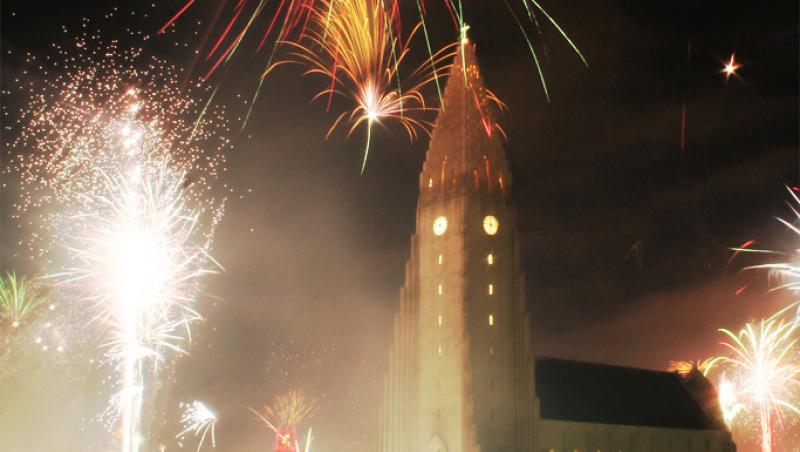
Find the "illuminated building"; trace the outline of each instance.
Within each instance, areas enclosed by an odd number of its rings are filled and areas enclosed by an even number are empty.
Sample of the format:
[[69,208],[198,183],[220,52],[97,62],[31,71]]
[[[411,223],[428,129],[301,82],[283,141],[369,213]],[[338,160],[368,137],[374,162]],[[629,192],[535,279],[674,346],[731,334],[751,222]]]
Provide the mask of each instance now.
[[[515,211],[510,192],[512,184],[501,131],[494,123],[498,111],[483,83],[472,44],[465,43],[456,58],[443,95],[444,106],[437,120],[419,179],[420,193],[410,257],[407,262],[386,379],[378,450],[383,452],[696,451],[729,452],[735,450],[729,434],[692,396],[675,374],[534,357],[530,351],[529,314],[525,298]],[[572,384],[583,386],[569,390]]]

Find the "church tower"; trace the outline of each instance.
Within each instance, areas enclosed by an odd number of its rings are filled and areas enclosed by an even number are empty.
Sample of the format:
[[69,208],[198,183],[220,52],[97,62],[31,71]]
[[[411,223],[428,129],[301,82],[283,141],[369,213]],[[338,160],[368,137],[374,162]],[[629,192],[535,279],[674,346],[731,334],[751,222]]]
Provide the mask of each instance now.
[[492,94],[486,90],[478,67],[474,46],[465,40],[455,58],[443,96],[443,107],[438,116],[420,177],[416,227],[394,327],[394,337],[386,379],[379,450],[386,452],[513,452],[532,451],[535,407],[527,312],[524,296],[524,280],[520,267],[515,211],[511,198],[511,177],[506,159],[502,131],[495,123],[499,110]]

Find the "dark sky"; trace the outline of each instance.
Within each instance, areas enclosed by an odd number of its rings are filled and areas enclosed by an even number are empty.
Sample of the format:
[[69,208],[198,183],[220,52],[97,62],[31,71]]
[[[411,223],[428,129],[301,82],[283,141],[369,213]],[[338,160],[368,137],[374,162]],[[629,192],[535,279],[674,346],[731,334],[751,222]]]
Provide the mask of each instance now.
[[[504,119],[523,247],[522,258],[532,311],[534,349],[541,354],[663,369],[670,359],[697,359],[714,352],[718,326],[738,328],[744,321],[772,310],[780,301],[766,295],[763,275],[737,272],[747,261],[728,266],[729,248],[755,237],[776,248],[786,248],[791,237],[773,218],[788,215],[786,185],[798,184],[798,3],[738,1],[544,1],[586,56],[588,70],[549,25],[536,40],[552,100],[547,104],[525,43],[501,1],[464,1],[486,83],[510,107]],[[220,410],[219,451],[262,450],[267,438],[243,407],[259,405],[278,393],[298,386],[320,401],[314,424],[320,451],[371,450],[391,324],[414,224],[418,176],[427,142],[409,143],[397,129],[377,132],[364,176],[359,174],[363,136],[323,138],[334,116],[325,114],[323,103],[308,103],[321,81],[302,77],[296,68],[287,68],[270,77],[245,134],[234,136],[237,150],[229,156],[229,182],[248,196],[231,200],[217,236],[215,255],[226,271],[209,279],[209,291],[223,300],[200,309],[208,320],[199,328],[192,355],[180,361],[174,400],[204,399]],[[70,2],[68,10],[49,15],[37,2],[5,1],[2,6],[3,83],[8,83],[20,63],[6,51],[40,50],[60,38],[59,25],[75,26],[82,15],[97,21],[109,38],[124,38],[127,25],[153,34],[183,1],[133,2]],[[249,51],[241,51],[225,71],[220,99],[237,111],[254,90],[265,59]],[[145,49],[189,68],[193,48],[175,46],[212,15],[212,1],[200,1],[171,34],[147,41]],[[433,36],[441,42],[453,32],[442,8],[430,0]],[[12,257],[15,238],[4,219],[1,268],[29,268]],[[733,51],[742,66],[737,77],[726,80],[720,69]],[[118,17],[104,25],[103,16],[113,4],[125,4]],[[686,148],[680,150],[681,110],[686,103]],[[739,298],[735,290],[748,281],[751,287]],[[411,45],[421,55],[422,40]]]

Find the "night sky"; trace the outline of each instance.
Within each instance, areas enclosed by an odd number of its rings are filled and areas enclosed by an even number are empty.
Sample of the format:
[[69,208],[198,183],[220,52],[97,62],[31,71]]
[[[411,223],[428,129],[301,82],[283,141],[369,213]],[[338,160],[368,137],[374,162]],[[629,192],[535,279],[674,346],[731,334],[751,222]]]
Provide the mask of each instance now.
[[[692,1],[544,1],[587,58],[588,69],[549,25],[536,40],[552,100],[545,98],[523,38],[502,2],[467,0],[464,7],[486,83],[509,107],[504,119],[530,307],[533,313],[533,347],[537,354],[662,369],[673,359],[699,359],[718,351],[719,327],[739,328],[746,321],[773,311],[782,300],[768,294],[765,274],[739,271],[758,260],[729,261],[731,248],[753,238],[775,249],[789,249],[794,239],[774,217],[789,217],[787,186],[798,185],[798,2]],[[230,155],[227,182],[245,197],[231,197],[213,251],[225,270],[207,280],[210,296],[199,309],[207,320],[198,327],[191,355],[180,360],[171,396],[174,401],[202,399],[219,410],[218,451],[263,450],[270,437],[244,408],[269,402],[275,394],[299,387],[318,400],[319,409],[313,421],[319,451],[371,451],[393,318],[414,227],[418,177],[427,144],[425,138],[410,144],[400,129],[377,130],[364,175],[359,174],[364,136],[357,133],[348,141],[342,132],[323,140],[334,115],[325,113],[324,102],[308,102],[322,82],[287,66],[268,78],[247,130],[231,134],[237,149]],[[2,79],[6,88],[19,69],[21,51],[45,52],[49,43],[65,39],[59,25],[76,28],[80,17],[89,17],[108,39],[128,40],[126,26],[152,35],[184,1],[126,2],[71,2],[55,15],[35,2],[5,0],[2,5]],[[200,1],[168,34],[133,43],[201,75],[210,67],[202,60],[193,66],[194,30],[202,29],[214,13],[214,1]],[[222,83],[219,102],[229,105],[236,128],[265,61],[247,46],[211,80]],[[0,270],[42,271],[31,262],[14,257],[20,233],[6,216],[13,189],[3,190]],[[58,423],[40,399],[42,413],[17,416],[14,431],[40,433]],[[444,8],[431,1],[429,22],[436,42],[455,37]],[[728,80],[720,71],[733,51],[742,68]],[[75,433],[58,450],[84,450],[86,439]],[[52,438],[38,437],[30,450],[52,450]],[[681,150],[681,114],[686,105],[685,149]],[[417,58],[424,56],[424,43],[420,39],[411,44]],[[78,389],[60,397],[78,407]],[[103,19],[113,5],[123,5],[112,19]]]

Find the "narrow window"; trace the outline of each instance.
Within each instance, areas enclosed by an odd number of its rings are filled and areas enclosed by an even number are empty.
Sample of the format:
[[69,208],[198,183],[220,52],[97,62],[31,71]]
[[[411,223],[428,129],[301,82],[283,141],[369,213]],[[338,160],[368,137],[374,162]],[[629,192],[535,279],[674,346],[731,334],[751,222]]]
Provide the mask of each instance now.
[[438,256],[438,264],[441,265],[443,264],[443,256],[444,255],[440,254]]
[[443,317],[440,313],[440,315],[438,315],[438,325],[441,326],[443,325]]
[[442,295],[443,293],[443,288],[442,284],[439,284],[438,287],[438,295]]
[[490,161],[485,154],[483,157],[484,163],[484,167],[487,184],[487,187],[490,193],[492,192],[493,184],[491,183],[492,179],[491,174],[491,166]]
[[445,184],[446,167],[447,163],[447,157],[445,156],[442,161],[441,169],[440,174],[440,192],[444,194]]
[[488,287],[488,293],[489,295],[493,295],[494,291],[493,286],[493,284],[489,284]]
[[493,326],[494,324],[494,317],[491,313],[488,318],[488,322],[490,326]]
[[487,261],[488,265],[493,265],[494,263],[494,258],[493,254],[489,253],[487,257]]

